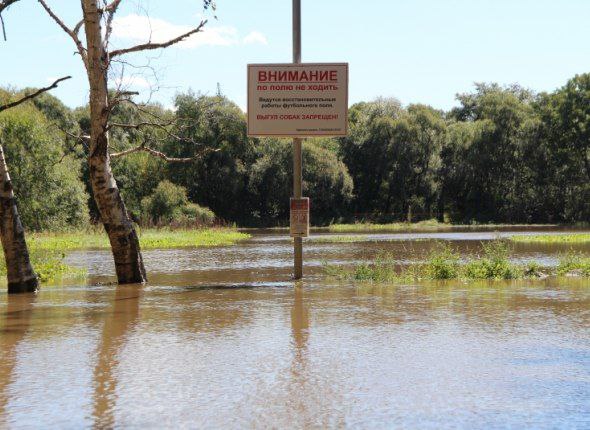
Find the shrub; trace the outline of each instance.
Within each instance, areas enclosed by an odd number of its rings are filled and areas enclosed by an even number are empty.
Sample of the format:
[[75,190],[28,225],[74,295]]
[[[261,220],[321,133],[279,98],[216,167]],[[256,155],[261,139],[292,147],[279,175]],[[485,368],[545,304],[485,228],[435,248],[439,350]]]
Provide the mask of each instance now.
[[216,217],[212,210],[208,208],[200,206],[194,203],[189,203],[181,208],[181,217],[179,218],[185,219],[187,223],[194,224],[202,226],[211,226],[214,222]]
[[458,277],[460,268],[459,261],[459,255],[453,251],[449,244],[445,244],[439,243],[431,252],[423,269],[425,276],[431,279],[443,280],[446,279],[454,279]]
[[506,241],[496,240],[487,243],[482,243],[483,247],[483,257],[479,259],[470,261],[464,266],[464,276],[469,279],[513,279],[521,276],[522,268],[510,262],[509,257],[510,247]]
[[153,224],[167,224],[182,227],[195,226],[208,226],[212,225],[215,219],[215,215],[211,210],[188,201],[186,190],[184,187],[176,185],[167,180],[163,180],[158,185],[152,194],[142,200],[143,219],[144,223]]

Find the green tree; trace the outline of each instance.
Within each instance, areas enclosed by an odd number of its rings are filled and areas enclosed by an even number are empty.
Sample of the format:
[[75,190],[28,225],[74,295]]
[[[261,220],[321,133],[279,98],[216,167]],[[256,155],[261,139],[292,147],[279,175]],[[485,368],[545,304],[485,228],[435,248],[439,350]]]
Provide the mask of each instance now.
[[[253,205],[251,211],[255,222],[262,225],[273,225],[287,223],[289,215],[289,199],[292,195],[292,143],[283,139],[263,139],[258,148],[259,156],[251,168],[249,190],[252,196]],[[305,141],[303,145],[303,195],[311,197],[311,222],[315,225],[325,224],[350,214],[353,185],[352,180],[344,164],[333,151],[315,145],[311,142]]]
[[70,155],[64,146],[63,136],[45,117],[38,109],[31,105],[23,105],[4,112],[0,118],[0,136],[4,144],[7,162],[11,167],[11,175],[13,179],[15,191],[19,201],[19,210],[23,223],[29,230],[58,230],[83,227],[88,221],[85,189],[80,179],[80,161],[74,156]]

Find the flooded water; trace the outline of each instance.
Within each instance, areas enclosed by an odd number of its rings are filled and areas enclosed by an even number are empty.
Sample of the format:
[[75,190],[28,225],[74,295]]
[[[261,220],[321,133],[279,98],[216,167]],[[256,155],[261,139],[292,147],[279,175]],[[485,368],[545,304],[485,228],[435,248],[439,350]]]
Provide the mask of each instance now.
[[[404,233],[365,235],[356,243],[305,243],[306,277],[302,282],[290,281],[291,244],[282,234],[262,232],[238,246],[203,249],[156,250],[145,253],[150,285],[114,287],[109,253],[98,251],[72,253],[68,262],[89,268],[91,284],[45,287],[38,295],[0,296],[0,428],[341,428],[590,428],[590,281],[581,279],[505,282],[456,283],[392,286],[352,284],[323,278],[322,263],[349,264],[370,259],[378,252],[389,249],[402,262],[419,260],[429,251],[434,239],[448,240],[465,253],[478,253],[481,240],[495,238],[494,232],[449,232],[405,237]],[[516,260],[539,259],[553,265],[565,247],[517,245],[514,254]]]

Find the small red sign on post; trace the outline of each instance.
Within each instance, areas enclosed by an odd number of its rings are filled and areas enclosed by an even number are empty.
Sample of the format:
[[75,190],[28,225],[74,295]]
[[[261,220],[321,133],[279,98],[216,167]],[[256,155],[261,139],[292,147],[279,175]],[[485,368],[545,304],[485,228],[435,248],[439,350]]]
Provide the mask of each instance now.
[[290,198],[290,237],[309,237],[309,198],[306,197],[302,198]]

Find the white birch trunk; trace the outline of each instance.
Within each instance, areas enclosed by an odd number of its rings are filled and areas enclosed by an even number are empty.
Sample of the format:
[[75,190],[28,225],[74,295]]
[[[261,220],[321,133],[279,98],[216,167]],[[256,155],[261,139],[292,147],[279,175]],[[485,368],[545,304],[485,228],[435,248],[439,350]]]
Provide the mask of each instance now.
[[25,233],[17,210],[16,201],[5,158],[2,145],[0,143],[0,227],[1,239],[7,270],[8,290],[8,294],[17,293],[35,292],[38,288],[38,279],[32,267],[25,238]]
[[108,124],[109,113],[107,84],[108,60],[103,44],[100,17],[96,0],[82,0],[85,30],[87,42],[88,74],[90,89],[90,116],[91,120],[89,161],[90,179],[94,198],[97,204],[101,219],[109,238],[114,259],[119,284],[136,283],[142,283],[146,281],[146,275],[139,244],[138,237],[121,196],[110,166]]

